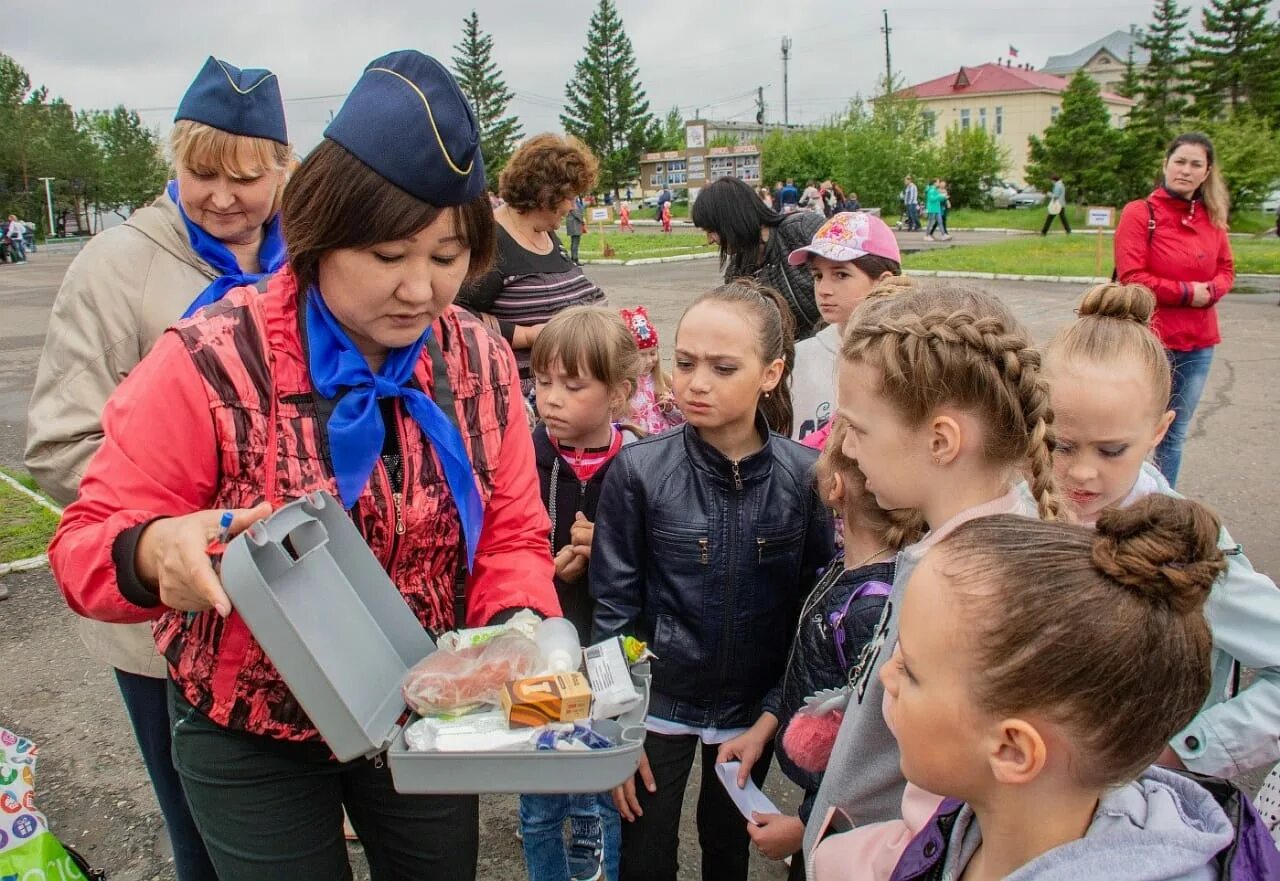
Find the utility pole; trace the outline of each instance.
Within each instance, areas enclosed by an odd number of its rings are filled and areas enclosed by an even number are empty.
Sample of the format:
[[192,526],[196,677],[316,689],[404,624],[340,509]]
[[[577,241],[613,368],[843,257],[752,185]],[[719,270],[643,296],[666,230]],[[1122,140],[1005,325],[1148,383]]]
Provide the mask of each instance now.
[[50,183],[56,178],[50,177],[42,177],[38,179],[43,181],[45,185],[46,197],[49,225],[46,232],[46,238],[50,238],[54,236],[54,219]]
[[792,42],[791,38],[784,36],[781,43],[781,49],[784,68],[784,126],[789,128],[789,113],[788,72],[790,52],[792,47]]
[[884,23],[881,31],[884,36],[884,44],[886,72],[885,92],[887,96],[892,91],[892,71],[890,49],[890,38],[891,30],[888,19],[887,9],[882,9]]
[[761,127],[761,137],[763,141],[765,134],[765,118],[764,114],[765,106],[763,96],[763,86],[759,86],[757,90],[757,96],[756,100],[757,106],[756,122]]

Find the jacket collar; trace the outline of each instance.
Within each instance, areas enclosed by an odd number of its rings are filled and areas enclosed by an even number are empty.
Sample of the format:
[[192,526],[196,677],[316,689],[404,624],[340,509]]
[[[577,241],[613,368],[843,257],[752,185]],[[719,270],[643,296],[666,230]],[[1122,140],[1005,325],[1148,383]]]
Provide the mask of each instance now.
[[[704,441],[693,427],[686,424],[683,428],[683,433],[685,448],[696,469],[706,473],[716,480],[730,485],[734,485],[734,463],[719,451]],[[767,476],[772,469],[773,459],[772,445],[775,441],[764,417],[757,411],[755,427],[764,440],[761,449],[737,462],[738,476],[744,484]]]
[[1167,185],[1162,181],[1159,187],[1153,192],[1152,196],[1159,199],[1172,202],[1180,206],[1191,206],[1196,203],[1203,203],[1200,188],[1189,198],[1179,195],[1168,189]]
[[151,240],[154,244],[178,260],[189,265],[211,279],[217,278],[219,274],[192,249],[186,228],[177,205],[165,192],[150,205],[134,212],[124,224]]

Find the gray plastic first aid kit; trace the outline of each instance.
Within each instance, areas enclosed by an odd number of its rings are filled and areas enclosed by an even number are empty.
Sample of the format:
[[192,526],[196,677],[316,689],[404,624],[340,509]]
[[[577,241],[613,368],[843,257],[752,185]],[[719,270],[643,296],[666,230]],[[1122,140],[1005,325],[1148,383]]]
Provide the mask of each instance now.
[[405,743],[404,728],[418,717],[399,724],[406,711],[400,685],[407,670],[436,649],[432,641],[335,497],[321,491],[287,504],[234,539],[227,547],[221,562],[222,583],[235,608],[340,762],[385,754],[395,788],[402,793],[529,793],[602,792],[634,775],[643,747],[649,688],[648,665],[637,665],[631,673],[643,700],[618,719],[592,722],[592,727],[616,746],[592,751],[412,752]]

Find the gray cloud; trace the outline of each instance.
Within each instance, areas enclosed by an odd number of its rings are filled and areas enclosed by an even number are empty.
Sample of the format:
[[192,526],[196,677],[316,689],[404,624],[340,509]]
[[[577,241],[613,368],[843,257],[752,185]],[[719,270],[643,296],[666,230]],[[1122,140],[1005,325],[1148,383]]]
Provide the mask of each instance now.
[[[395,48],[417,48],[448,62],[471,4],[416,3],[405,0],[287,0],[253,7],[244,3],[132,0],[98,3],[58,0],[5,18],[4,48],[40,83],[80,108],[126,105],[142,109],[146,122],[167,131],[174,107],[205,57],[211,53],[244,67],[267,66],[278,73],[287,102],[291,138],[303,152],[316,143],[330,114],[344,95],[369,60]],[[793,39],[789,94],[792,122],[815,122],[840,111],[854,94],[871,94],[884,68],[880,4],[834,4],[827,0],[740,0],[732,4],[713,0],[618,0],[654,112],[660,114],[677,104],[687,118],[700,108],[708,118],[754,120],[754,90],[764,85],[769,121],[782,120],[782,64],[778,47],[784,31]],[[986,0],[940,6],[923,1],[891,7],[893,68],[913,83],[947,74],[959,66],[994,60],[1015,45],[1020,60],[1042,65],[1048,55],[1072,51],[1111,31],[1150,19],[1150,2],[1081,2],[1048,5]],[[517,98],[513,105],[527,133],[558,129],[565,84],[583,47],[593,4],[587,0],[476,0],[481,26],[494,36],[496,58]]]

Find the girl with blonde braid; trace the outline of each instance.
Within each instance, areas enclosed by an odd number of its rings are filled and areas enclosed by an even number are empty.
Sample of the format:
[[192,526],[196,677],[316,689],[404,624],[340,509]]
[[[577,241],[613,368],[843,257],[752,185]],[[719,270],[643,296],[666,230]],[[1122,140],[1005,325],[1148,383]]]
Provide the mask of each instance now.
[[936,810],[939,798],[908,786],[900,768],[898,747],[883,714],[884,689],[878,674],[897,642],[898,617],[908,579],[926,552],[963,523],[984,516],[1007,513],[1053,520],[1059,513],[1052,468],[1052,414],[1038,354],[1028,333],[997,298],[975,288],[940,282],[915,282],[889,296],[873,295],[856,312],[843,340],[838,380],[838,415],[849,424],[842,449],[865,474],[866,486],[883,509],[917,508],[931,531],[898,555],[894,581],[877,633],[867,647],[848,689],[845,715],[806,830],[805,851],[811,878],[813,850],[826,833],[862,827],[866,877],[887,877],[913,833]]

